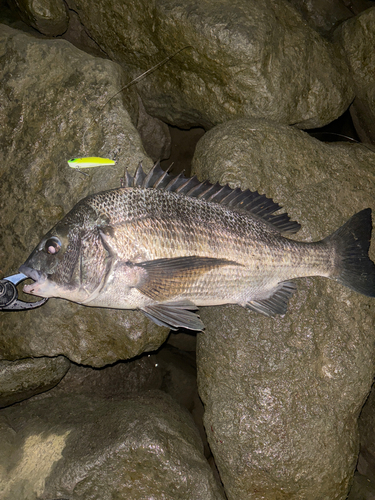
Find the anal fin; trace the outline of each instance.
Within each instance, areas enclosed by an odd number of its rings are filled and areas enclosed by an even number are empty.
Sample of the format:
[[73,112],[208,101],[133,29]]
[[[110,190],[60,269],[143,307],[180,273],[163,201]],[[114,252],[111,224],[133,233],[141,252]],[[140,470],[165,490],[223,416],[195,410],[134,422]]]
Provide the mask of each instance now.
[[251,301],[246,304],[246,307],[255,311],[271,317],[277,315],[282,315],[286,313],[288,305],[288,301],[293,294],[296,289],[296,285],[292,282],[288,281],[280,282],[268,298],[264,299]]
[[204,329],[204,325],[196,313],[198,309],[192,302],[186,300],[173,303],[163,303],[146,306],[141,309],[144,314],[160,326],[164,326],[176,331],[179,328],[185,328],[190,330],[201,331]]

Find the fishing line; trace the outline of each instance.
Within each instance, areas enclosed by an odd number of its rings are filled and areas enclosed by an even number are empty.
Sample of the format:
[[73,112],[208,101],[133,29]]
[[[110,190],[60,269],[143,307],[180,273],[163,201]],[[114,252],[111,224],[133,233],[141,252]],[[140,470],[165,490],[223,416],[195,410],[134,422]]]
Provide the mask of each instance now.
[[[156,70],[160,67],[165,64],[179,53],[184,50],[188,48],[193,48],[193,45],[187,45],[177,50],[172,54],[168,56],[158,63],[137,77],[127,84],[125,85],[109,98],[99,109],[96,113],[94,117],[90,119],[89,125],[87,126],[85,131],[83,135],[82,141],[83,151],[85,151],[85,140],[88,129],[92,122],[97,120],[97,119],[109,102],[122,92],[127,89],[131,86],[140,81],[148,75]],[[76,166],[79,168],[79,165]]]

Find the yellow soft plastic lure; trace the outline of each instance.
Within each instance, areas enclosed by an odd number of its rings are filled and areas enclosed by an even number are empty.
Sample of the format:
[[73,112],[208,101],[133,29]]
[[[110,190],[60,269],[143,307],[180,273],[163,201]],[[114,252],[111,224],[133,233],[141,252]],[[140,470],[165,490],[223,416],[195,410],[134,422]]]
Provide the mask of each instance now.
[[76,169],[97,167],[100,166],[106,166],[115,165],[115,161],[110,159],[98,157],[87,157],[85,158],[75,158],[68,160],[68,163],[70,167]]

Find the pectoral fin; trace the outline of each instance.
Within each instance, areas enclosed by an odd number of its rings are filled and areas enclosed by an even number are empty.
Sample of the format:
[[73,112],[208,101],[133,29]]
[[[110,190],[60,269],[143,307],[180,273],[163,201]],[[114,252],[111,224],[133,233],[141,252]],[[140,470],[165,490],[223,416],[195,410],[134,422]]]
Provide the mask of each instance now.
[[224,259],[211,258],[209,257],[187,256],[168,259],[159,259],[135,264],[135,266],[143,268],[146,271],[145,276],[136,286],[139,291],[146,296],[156,301],[162,302],[178,296],[188,290],[201,275],[209,271],[223,266],[232,265],[240,265],[235,262]]
[[204,329],[204,325],[197,314],[194,312],[198,309],[194,304],[189,301],[182,301],[174,303],[165,303],[147,306],[141,309],[144,314],[160,326],[165,326],[173,330],[177,330],[179,328],[184,328],[197,331],[200,331]]
[[266,299],[250,301],[250,302],[246,304],[246,307],[255,311],[263,314],[267,316],[272,316],[285,314],[287,310],[289,300],[292,295],[296,289],[296,285],[292,282],[285,281],[279,284],[271,294],[271,296]]

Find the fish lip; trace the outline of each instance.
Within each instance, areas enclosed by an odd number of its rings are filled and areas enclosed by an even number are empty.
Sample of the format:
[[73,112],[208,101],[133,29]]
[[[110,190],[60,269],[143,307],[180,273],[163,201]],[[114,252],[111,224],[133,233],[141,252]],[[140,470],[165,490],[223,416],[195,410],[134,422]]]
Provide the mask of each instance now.
[[44,273],[38,270],[29,267],[24,264],[20,266],[19,271],[29,278],[30,278],[36,282],[40,283],[46,280],[48,276]]

